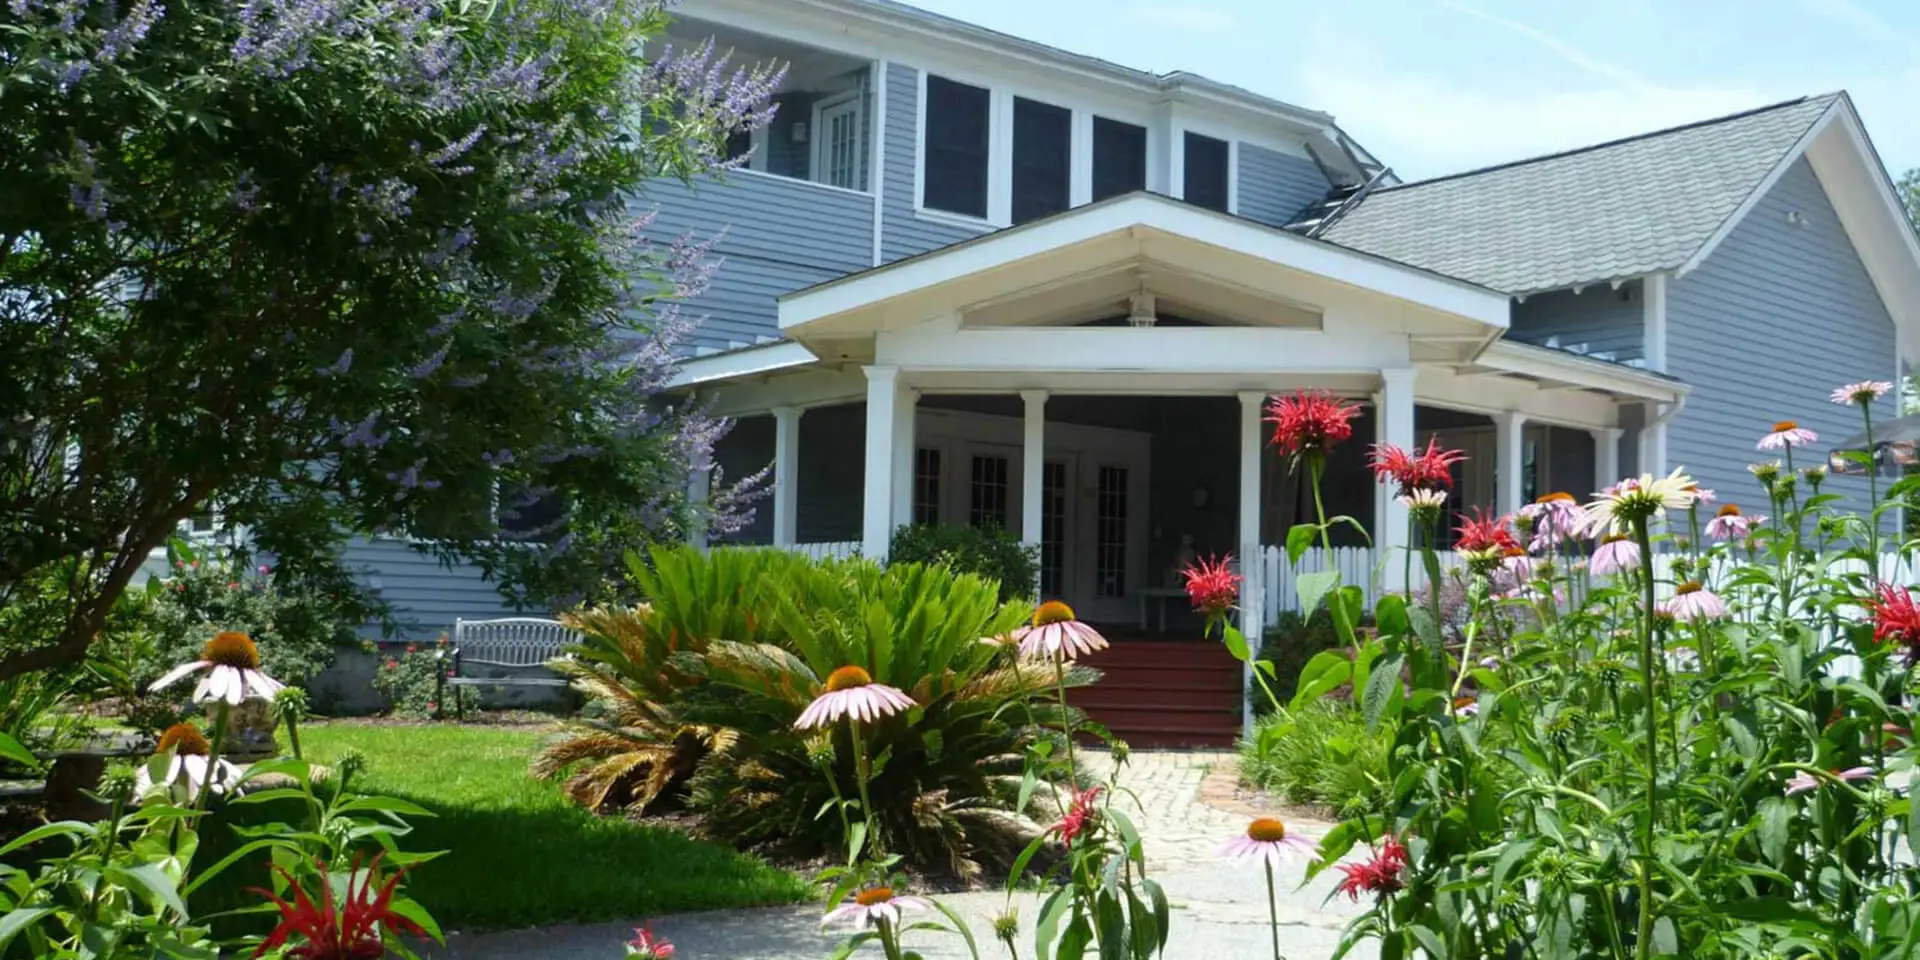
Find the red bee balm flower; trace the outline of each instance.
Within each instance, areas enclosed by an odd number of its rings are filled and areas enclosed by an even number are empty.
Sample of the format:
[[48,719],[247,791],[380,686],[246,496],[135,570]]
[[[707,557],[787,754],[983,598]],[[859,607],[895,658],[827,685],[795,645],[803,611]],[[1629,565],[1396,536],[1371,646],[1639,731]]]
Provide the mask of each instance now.
[[1881,582],[1876,588],[1876,595],[1863,601],[1874,620],[1874,639],[1882,644],[1893,640],[1904,646],[1907,660],[1911,664],[1920,659],[1920,607],[1916,607],[1912,595],[1906,588],[1896,584]]
[[1380,898],[1386,898],[1405,888],[1400,875],[1407,863],[1407,849],[1394,838],[1388,835],[1384,840],[1378,853],[1371,859],[1358,864],[1337,864],[1345,876],[1336,891],[1347,895],[1356,902],[1362,892],[1371,893]]
[[1241,576],[1229,568],[1233,558],[1229,555],[1210,562],[1203,559],[1182,571],[1186,591],[1195,609],[1203,612],[1210,618],[1222,616],[1234,606],[1242,580]]
[[1274,425],[1272,441],[1284,455],[1320,455],[1334,445],[1350,438],[1352,433],[1351,419],[1359,412],[1359,408],[1326,391],[1302,390],[1291,396],[1275,396],[1268,399],[1266,421]]
[[[346,887],[344,901],[336,912],[332,885],[323,879],[319,886],[320,899],[317,905],[284,869],[276,867],[294,894],[292,904],[269,891],[253,888],[279,908],[283,919],[253,953],[256,958],[287,943],[297,935],[303,942],[288,950],[285,956],[299,960],[373,960],[387,955],[382,930],[424,937],[426,933],[416,922],[392,910],[391,901],[405,868],[397,871],[376,890],[375,886],[381,855],[377,855],[363,873],[357,857]],[[315,867],[323,878],[328,874],[325,863],[315,860]]]
[[1472,553],[1490,552],[1500,556],[1507,556],[1509,551],[1525,552],[1509,527],[1510,516],[1494,516],[1483,508],[1476,508],[1472,515],[1461,514],[1461,523],[1457,528],[1456,551]]
[[1444,490],[1452,487],[1451,467],[1467,459],[1465,452],[1437,447],[1437,438],[1430,437],[1425,451],[1415,454],[1391,444],[1375,444],[1368,464],[1380,482],[1392,479],[1397,485],[1402,496],[1417,490]]
[[1070,847],[1077,838],[1087,832],[1092,826],[1098,815],[1096,803],[1103,788],[1096,786],[1083,791],[1076,790],[1072,801],[1067,812],[1053,829],[1059,832],[1063,843]]

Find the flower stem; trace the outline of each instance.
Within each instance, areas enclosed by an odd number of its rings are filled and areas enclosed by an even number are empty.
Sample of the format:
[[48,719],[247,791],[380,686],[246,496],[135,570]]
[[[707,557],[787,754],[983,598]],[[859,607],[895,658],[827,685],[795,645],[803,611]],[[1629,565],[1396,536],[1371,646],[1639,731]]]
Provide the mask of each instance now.
[[[877,834],[877,824],[870,797],[869,787],[870,763],[857,719],[849,715],[849,726],[856,765],[856,778],[864,823],[867,828],[864,844],[878,854],[881,850],[880,840]],[[854,850],[849,846],[850,863],[858,859],[858,851]]]
[[1641,664],[1646,731],[1646,776],[1644,794],[1647,808],[1643,831],[1640,865],[1640,911],[1637,944],[1637,954],[1643,960],[1652,956],[1653,898],[1652,864],[1657,810],[1658,707],[1655,686],[1654,644],[1655,588],[1653,559],[1646,517],[1633,519],[1633,534],[1640,551],[1641,581],[1643,610],[1640,620]]
[[[1325,562],[1331,567],[1334,561],[1321,489],[1321,482],[1324,470],[1323,456],[1315,455],[1309,459],[1309,470],[1317,521]],[[1345,606],[1340,596],[1341,585],[1336,579],[1333,590],[1327,597],[1328,606],[1340,635],[1354,647],[1357,656],[1358,641],[1347,619]],[[1311,618],[1313,611],[1309,610],[1302,613],[1304,617]]]
[[1273,867],[1271,861],[1263,858],[1269,905],[1271,939],[1273,960],[1285,960],[1280,952],[1277,910],[1277,903],[1273,873]]
[[1061,707],[1061,721],[1066,743],[1070,785],[1073,790],[1078,791],[1078,774],[1073,742],[1075,725],[1067,701],[1064,683],[1064,661],[1056,656],[1054,660],[1056,690]]
[[228,725],[230,706],[225,700],[218,700],[213,721],[213,731],[210,740],[209,759],[206,778],[193,798],[193,809],[197,811],[206,809],[209,795],[213,792],[214,785],[221,772],[220,762]]

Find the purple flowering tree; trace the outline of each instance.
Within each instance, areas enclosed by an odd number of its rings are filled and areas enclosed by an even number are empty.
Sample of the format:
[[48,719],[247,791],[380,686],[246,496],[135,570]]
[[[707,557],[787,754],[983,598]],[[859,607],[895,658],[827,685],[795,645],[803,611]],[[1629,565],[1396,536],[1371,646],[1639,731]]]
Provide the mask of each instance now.
[[[675,305],[705,283],[706,247],[649,230],[645,183],[715,169],[728,132],[765,123],[775,72],[733,65],[705,50],[666,53],[658,40],[667,12],[649,0],[527,0],[472,5],[419,0],[7,0],[0,4],[0,453],[0,605],[60,570],[67,613],[43,634],[0,643],[0,678],[79,659],[144,560],[190,517],[210,513],[279,558],[276,577],[338,577],[345,536],[408,532],[442,555],[479,560],[513,596],[534,601],[586,594],[627,546],[677,536],[692,519],[684,495],[686,464],[704,461],[725,425],[663,395],[686,319]],[[728,489],[713,501],[735,511],[750,497]]]

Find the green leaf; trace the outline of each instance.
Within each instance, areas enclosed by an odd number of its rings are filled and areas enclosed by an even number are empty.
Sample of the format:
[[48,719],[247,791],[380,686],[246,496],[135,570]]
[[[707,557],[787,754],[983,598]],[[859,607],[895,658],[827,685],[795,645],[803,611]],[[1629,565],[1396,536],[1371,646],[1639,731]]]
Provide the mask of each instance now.
[[1329,592],[1339,585],[1339,572],[1335,570],[1323,570],[1300,574],[1296,580],[1296,591],[1299,601],[1299,613],[1309,619]]
[[960,915],[947,904],[938,898],[930,898],[935,908],[947,917],[967,945],[970,956],[977,960],[979,956],[977,945],[968,925]]
[[1363,693],[1363,711],[1369,730],[1376,729],[1382,719],[1396,716],[1404,693],[1401,676],[1402,655],[1395,653],[1384,656],[1372,670]]
[[393,797],[379,796],[358,797],[334,808],[337,813],[345,813],[365,811],[375,811],[390,812],[410,816],[432,817],[436,815],[431,810],[409,801]]
[[1230,654],[1243,663],[1248,662],[1251,658],[1251,653],[1247,639],[1240,631],[1230,624],[1225,626],[1224,633],[1224,642]]
[[405,896],[395,896],[389,905],[393,912],[419,925],[435,942],[444,943],[444,937],[438,924],[429,911],[417,901]]
[[[1055,889],[1042,906],[1035,925],[1035,956],[1041,960],[1048,960],[1053,956],[1052,947],[1057,937],[1062,916],[1073,900],[1067,887],[1060,887]],[[1070,960],[1081,960],[1077,956]]]
[[1770,862],[1778,866],[1784,864],[1788,853],[1792,825],[1797,813],[1794,803],[1782,796],[1768,796],[1760,802],[1758,813],[1758,835],[1762,851]]
[[1348,681],[1352,675],[1352,663],[1341,651],[1325,650],[1312,657],[1303,668],[1297,682],[1296,691],[1289,708],[1295,711]]
[[13,938],[43,917],[54,912],[52,908],[44,907],[32,907],[13,910],[0,917],[0,950],[4,949]]
[[0,731],[0,760],[5,760],[35,771],[41,769],[39,759],[22,744],[6,733]]
[[158,908],[170,908],[183,920],[187,915],[186,908],[178,893],[174,879],[157,863],[150,862],[132,866],[113,865],[106,867],[103,873],[109,878],[130,889],[144,890],[148,900]]
[[1287,540],[1287,551],[1290,566],[1297,567],[1302,556],[1311,546],[1315,538],[1319,533],[1319,527],[1315,524],[1298,524],[1289,529]]
[[1378,632],[1382,636],[1402,636],[1407,634],[1410,628],[1405,598],[1397,594],[1388,594],[1379,600],[1375,608],[1375,620]]
[[1427,927],[1415,924],[1406,926],[1405,930],[1433,960],[1448,960],[1450,955],[1445,944],[1435,932]]
[[1506,890],[1506,878],[1511,871],[1533,848],[1535,841],[1529,838],[1516,838],[1507,843],[1495,863],[1491,876],[1491,891],[1496,897]]

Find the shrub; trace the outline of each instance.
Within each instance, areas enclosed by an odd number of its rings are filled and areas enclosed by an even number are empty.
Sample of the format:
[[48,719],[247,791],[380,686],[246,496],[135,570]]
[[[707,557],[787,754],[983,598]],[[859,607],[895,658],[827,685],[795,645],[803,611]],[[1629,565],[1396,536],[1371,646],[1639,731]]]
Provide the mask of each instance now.
[[976,575],[998,583],[998,597],[1003,601],[1032,596],[1038,575],[1037,548],[1023,544],[1017,537],[1001,529],[930,525],[913,525],[897,529],[889,547],[889,562],[895,564],[915,563],[944,565],[956,573]]
[[449,668],[445,656],[449,648],[448,638],[443,635],[435,643],[424,647],[409,643],[399,655],[385,655],[377,666],[372,686],[387,701],[392,715],[417,719],[430,719],[447,714],[477,709],[481,692],[475,687],[442,684],[442,679]]
[[[853,664],[914,697],[920,708],[869,730],[875,759],[872,785],[879,842],[917,866],[970,877],[986,863],[1008,863],[1037,829],[1018,808],[1023,745],[1038,735],[1032,724],[1057,718],[1050,673],[1018,666],[1008,650],[979,641],[1017,626],[1027,609],[999,601],[993,582],[946,568],[904,563],[882,568],[866,560],[816,561],[778,551],[670,549],[653,552],[651,566],[633,563],[635,582],[651,603],[626,611],[589,611],[569,619],[586,637],[571,668],[578,688],[595,699],[603,717],[578,720],[535,761],[536,772],[567,777],[570,796],[593,806],[650,805],[682,796],[708,836],[738,845],[776,845],[805,856],[843,849],[840,823],[820,814],[836,796],[855,794],[854,758],[844,730],[803,737],[792,725],[830,671]],[[1090,671],[1069,671],[1070,686],[1090,681]]]
[[148,621],[153,640],[149,655],[131,667],[135,684],[143,688],[174,664],[197,659],[204,641],[220,630],[240,630],[256,640],[265,672],[287,683],[302,685],[331,663],[341,645],[357,642],[357,629],[379,613],[378,604],[351,582],[310,583],[276,573],[241,550],[197,552],[179,540],[168,549],[170,575],[158,589]]
[[1387,763],[1394,732],[1386,727],[1370,731],[1356,708],[1340,701],[1322,700],[1309,703],[1294,711],[1282,710],[1263,719],[1256,727],[1254,738],[1239,743],[1240,774],[1247,783],[1273,793],[1292,803],[1323,808],[1340,816],[1377,815],[1389,808],[1390,793],[1387,778]]

